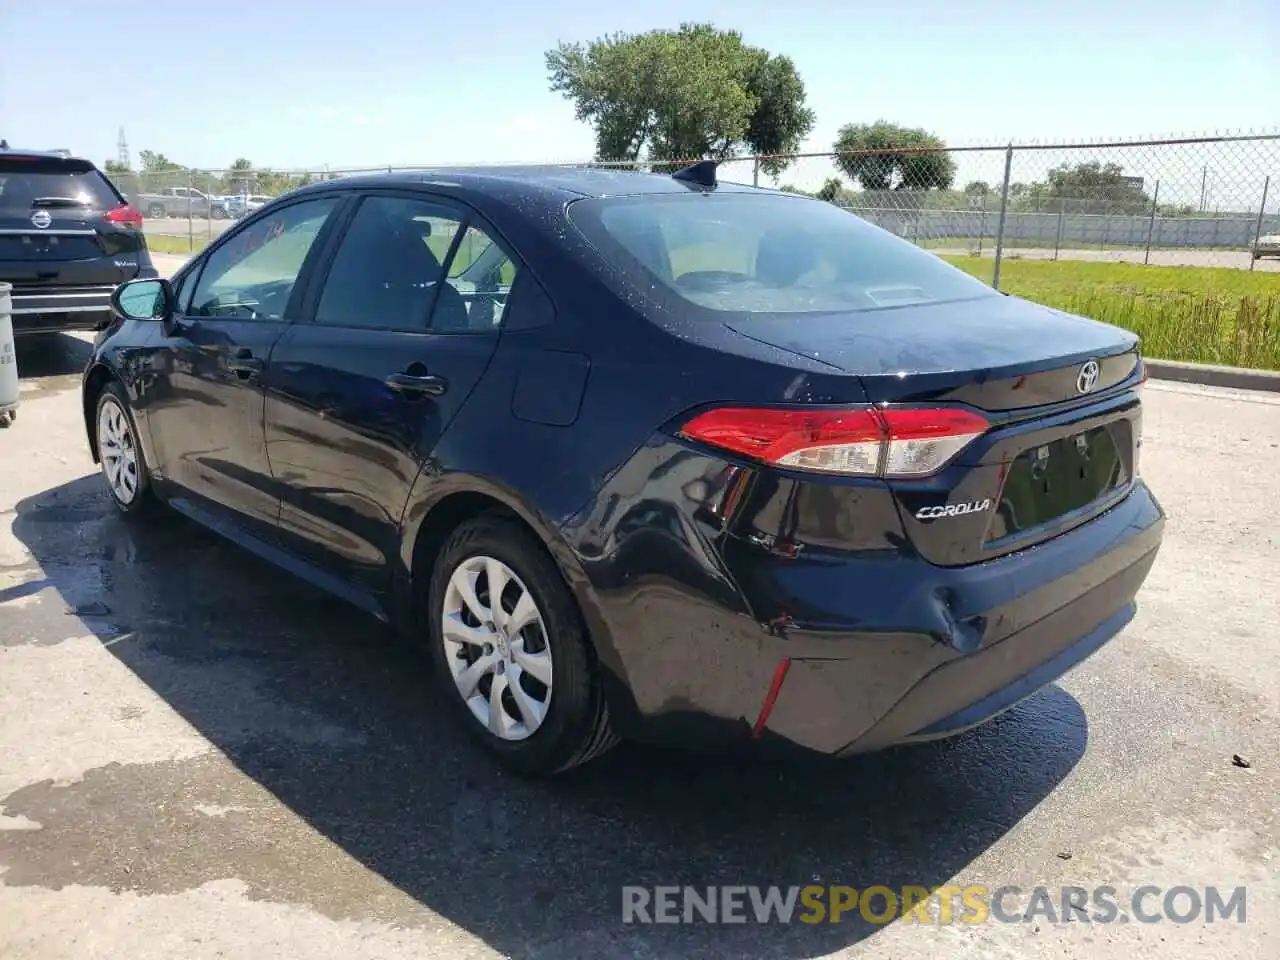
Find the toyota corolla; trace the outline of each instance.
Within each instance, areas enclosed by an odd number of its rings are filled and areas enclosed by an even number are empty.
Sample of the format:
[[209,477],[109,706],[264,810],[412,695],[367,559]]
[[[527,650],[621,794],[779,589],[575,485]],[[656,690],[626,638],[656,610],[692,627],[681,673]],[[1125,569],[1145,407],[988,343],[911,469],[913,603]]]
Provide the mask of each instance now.
[[718,182],[710,162],[670,175],[563,169],[446,171],[343,179],[301,189],[244,219],[169,280],[134,280],[115,293],[116,320],[99,338],[82,386],[88,441],[114,504],[128,517],[175,510],[392,624],[431,653],[422,694],[451,702],[463,726],[504,763],[529,774],[557,773],[600,754],[621,738],[713,747],[774,742],[840,755],[956,734],[1008,709],[1089,656],[1127,625],[1160,543],[1164,514],[1139,475],[1144,367],[1136,337],[1113,327],[1009,297],[830,203]]

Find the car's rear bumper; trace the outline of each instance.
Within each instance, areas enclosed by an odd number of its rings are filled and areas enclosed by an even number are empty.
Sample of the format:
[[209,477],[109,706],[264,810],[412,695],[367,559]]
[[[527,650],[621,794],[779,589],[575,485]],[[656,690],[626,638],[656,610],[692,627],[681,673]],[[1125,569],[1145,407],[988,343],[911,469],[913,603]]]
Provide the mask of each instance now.
[[613,697],[620,731],[642,740],[718,746],[728,741],[783,741],[826,754],[847,754],[958,733],[1010,708],[1086,658],[1125,626],[1135,611],[1135,597],[1155,559],[1163,532],[1164,512],[1140,481],[1120,503],[1082,526],[1030,549],[966,567],[944,568],[904,554],[777,557],[753,545],[723,545],[720,551],[731,581],[788,600],[797,616],[763,624],[689,589],[647,587],[628,598],[627,610],[611,605],[609,649],[602,658],[626,694]]
[[111,319],[111,311],[107,306],[93,308],[81,307],[64,310],[34,310],[21,314],[15,313],[12,319],[15,336],[84,331],[95,331],[109,324]]
[[[65,288],[38,288],[15,286],[12,296],[12,321],[15,335],[50,333],[66,331],[91,331],[103,328],[110,323],[112,316],[110,302],[116,285],[83,285]],[[138,272],[138,277],[155,276],[154,268],[146,268]]]
[[[1136,609],[1135,596],[1154,562],[1158,546],[1160,521],[1155,521],[1144,536],[1137,536],[1057,580],[1001,604],[984,614],[989,624],[1015,623],[1021,626],[968,652],[957,652],[931,637],[909,637],[895,643],[894,658],[904,670],[880,679],[878,696],[863,697],[863,677],[876,667],[862,653],[845,659],[793,658],[765,727],[768,733],[823,752],[844,754],[863,752],[905,742],[936,739],[961,732],[994,717],[1046,686],[1091,655],[1130,622]],[[1060,606],[1061,599],[1073,593],[1075,598]],[[948,652],[939,659],[939,646]],[[969,584],[956,587],[962,594]]]

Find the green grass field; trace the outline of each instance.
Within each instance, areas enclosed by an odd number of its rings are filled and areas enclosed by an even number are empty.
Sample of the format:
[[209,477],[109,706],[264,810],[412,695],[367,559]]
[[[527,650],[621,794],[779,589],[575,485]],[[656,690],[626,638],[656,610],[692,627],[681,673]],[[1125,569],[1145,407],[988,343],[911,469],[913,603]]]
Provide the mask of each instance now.
[[[1280,274],[1220,268],[1142,266],[1137,264],[1064,261],[1006,260],[1002,265],[1001,289],[1035,302],[1098,319],[1130,330],[1142,337],[1144,354],[1163,359],[1280,370]],[[972,257],[945,257],[951,263],[985,281],[990,281],[992,263]]]
[[193,255],[206,247],[208,242],[203,239],[196,239],[191,247],[188,237],[148,233],[146,237],[147,248],[153,253],[181,255]]

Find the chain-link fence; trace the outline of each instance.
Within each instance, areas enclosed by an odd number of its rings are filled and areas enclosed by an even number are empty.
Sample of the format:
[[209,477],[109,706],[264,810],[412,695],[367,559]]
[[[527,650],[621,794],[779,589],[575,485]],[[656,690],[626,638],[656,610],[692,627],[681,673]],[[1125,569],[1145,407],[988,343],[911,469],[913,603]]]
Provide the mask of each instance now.
[[304,171],[278,171],[243,169],[212,170],[167,166],[137,171],[108,170],[108,175],[125,196],[143,214],[145,230],[156,252],[186,252],[200,248],[233,223],[281,194],[313,182],[323,175]]
[[[1150,141],[957,147],[944,150],[883,150],[732,159],[719,166],[721,180],[808,193],[839,205],[922,247],[953,257],[987,258],[969,267],[998,286],[1002,262],[1011,259],[1119,261],[1161,265],[1280,271],[1280,134],[1191,137]],[[146,218],[146,229],[160,253],[194,250],[272,197],[314,181],[350,175],[431,167],[325,168],[289,171],[165,169],[111,175]],[[768,175],[773,160],[786,164],[777,176]],[[649,163],[610,165],[667,170]]]
[[998,282],[999,263],[1006,258],[1124,261],[1157,265],[1278,269],[1280,245],[1258,242],[1280,232],[1280,134],[1253,136],[1183,138],[1155,141],[965,147],[940,151],[876,151],[798,156],[776,179],[763,177],[758,157],[732,163],[725,179],[800,190],[834,202],[902,237],[939,253],[990,258],[992,282]]

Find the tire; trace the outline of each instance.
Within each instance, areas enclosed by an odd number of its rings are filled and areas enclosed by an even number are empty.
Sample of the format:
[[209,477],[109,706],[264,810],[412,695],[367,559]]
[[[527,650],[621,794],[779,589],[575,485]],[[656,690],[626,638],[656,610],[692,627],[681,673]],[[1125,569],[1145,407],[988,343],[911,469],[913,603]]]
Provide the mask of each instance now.
[[[99,396],[95,409],[94,428],[101,470],[106,488],[117,509],[122,515],[132,518],[143,518],[157,515],[162,505],[152,486],[150,476],[138,438],[137,428],[125,393],[119,382],[113,381],[106,384]],[[121,452],[115,456],[114,463],[122,475],[134,477],[132,484],[119,481],[113,469],[113,448]]]
[[154,219],[164,218],[166,215],[165,207],[161,204],[151,204],[148,208],[148,217]]
[[[559,571],[542,546],[519,522],[488,514],[463,523],[447,539],[432,570],[426,597],[427,635],[436,678],[444,697],[476,741],[502,764],[523,776],[543,777],[568,770],[601,755],[618,742],[611,731],[595,658],[575,601]],[[502,626],[495,626],[488,583],[491,562],[511,576],[502,595]],[[514,606],[527,593],[538,621],[508,634],[505,626],[513,612],[528,620],[528,606]],[[471,594],[489,623],[483,622],[456,587],[455,573],[464,580],[474,576]],[[458,677],[475,672],[480,677],[470,701],[461,693],[467,681]],[[522,693],[521,702],[542,707],[536,724],[517,703],[516,686]],[[448,604],[452,637],[467,636],[465,644],[446,638],[444,624]],[[498,719],[494,721],[494,684],[501,684]],[[552,680],[548,688],[535,676],[545,670]],[[488,668],[472,671],[468,667],[484,660]],[[495,642],[483,645],[475,641],[489,637]]]

